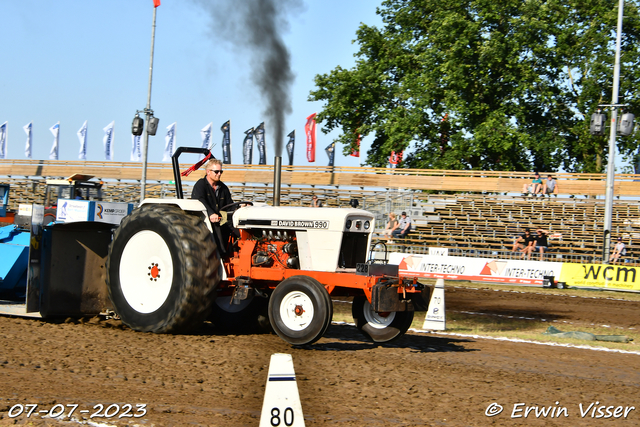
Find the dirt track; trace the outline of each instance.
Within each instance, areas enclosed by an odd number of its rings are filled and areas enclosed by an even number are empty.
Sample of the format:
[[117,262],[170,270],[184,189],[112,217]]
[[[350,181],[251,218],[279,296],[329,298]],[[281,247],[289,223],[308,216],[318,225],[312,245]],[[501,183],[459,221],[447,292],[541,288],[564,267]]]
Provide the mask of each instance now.
[[[0,387],[0,425],[64,425],[59,421],[43,418],[38,414],[9,418],[8,411],[17,404],[39,404],[38,411],[58,405],[79,405],[77,410],[92,410],[95,404],[147,404],[144,418],[93,418],[108,425],[205,426],[258,426],[271,353],[290,353],[293,357],[306,425],[387,426],[513,426],[640,425],[640,355],[477,339],[460,339],[439,335],[410,333],[390,346],[375,346],[365,341],[353,326],[334,324],[317,344],[304,348],[292,348],[274,335],[216,336],[208,324],[190,336],[172,336],[137,333],[122,327],[117,321],[93,319],[86,322],[55,323],[29,319],[0,317]],[[640,321],[640,302],[632,302],[457,289],[447,290],[447,309],[526,316],[581,323],[601,323],[625,328],[636,327]],[[594,402],[623,409],[610,408],[611,419],[593,418],[591,409],[583,418],[579,412]],[[545,417],[536,418],[534,410],[524,417],[527,406],[556,408]],[[484,414],[494,401],[503,406],[503,412],[491,418]]]

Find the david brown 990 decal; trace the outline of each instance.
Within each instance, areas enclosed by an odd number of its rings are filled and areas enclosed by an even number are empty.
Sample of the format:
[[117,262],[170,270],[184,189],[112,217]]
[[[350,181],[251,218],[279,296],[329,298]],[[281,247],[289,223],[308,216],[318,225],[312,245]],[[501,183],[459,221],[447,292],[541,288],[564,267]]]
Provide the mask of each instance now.
[[302,228],[313,229],[329,229],[329,221],[319,220],[271,220],[271,226],[284,227]]

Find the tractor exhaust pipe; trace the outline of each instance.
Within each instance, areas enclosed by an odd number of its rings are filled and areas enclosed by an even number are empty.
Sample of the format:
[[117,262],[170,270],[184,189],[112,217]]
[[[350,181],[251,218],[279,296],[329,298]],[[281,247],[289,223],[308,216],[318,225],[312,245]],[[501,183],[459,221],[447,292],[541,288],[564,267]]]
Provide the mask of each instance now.
[[274,173],[273,196],[273,206],[280,206],[281,182],[281,176],[282,156],[276,156],[274,162]]

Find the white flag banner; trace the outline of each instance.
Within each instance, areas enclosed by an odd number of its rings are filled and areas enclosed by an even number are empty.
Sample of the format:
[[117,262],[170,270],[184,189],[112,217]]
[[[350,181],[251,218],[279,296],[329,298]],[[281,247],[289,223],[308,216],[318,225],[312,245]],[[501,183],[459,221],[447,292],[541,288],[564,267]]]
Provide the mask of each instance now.
[[32,157],[32,122],[30,122],[30,123],[24,126],[23,128],[27,136],[26,144],[25,149],[25,154],[26,158],[31,159]]
[[51,160],[58,160],[59,142],[59,134],[60,122],[58,122],[50,128],[50,130],[54,137],[54,139],[52,147],[50,151],[49,158]]
[[104,147],[105,153],[105,160],[113,160],[113,141],[115,121],[113,121],[103,129],[105,134],[103,138]]
[[202,129],[201,130],[202,143],[201,147],[204,148],[210,148],[211,141],[212,123],[210,123]]
[[167,127],[167,133],[165,137],[165,149],[163,159],[162,161],[165,162],[171,161],[171,157],[174,151],[175,144],[176,122],[174,122]]
[[[203,148],[211,149],[211,138],[212,126],[212,122],[201,129],[200,134],[201,132],[202,143],[201,148],[205,149]],[[199,158],[200,160],[204,158],[204,155],[200,155]]]
[[87,146],[87,125],[88,121],[85,121],[84,123],[77,133],[80,143],[79,159],[82,160],[86,160]]
[[6,159],[7,153],[7,146],[8,122],[4,122],[0,127],[0,159]]
[[140,147],[141,135],[132,135],[132,149],[130,159],[130,161],[134,161],[136,162],[141,160],[141,149]]

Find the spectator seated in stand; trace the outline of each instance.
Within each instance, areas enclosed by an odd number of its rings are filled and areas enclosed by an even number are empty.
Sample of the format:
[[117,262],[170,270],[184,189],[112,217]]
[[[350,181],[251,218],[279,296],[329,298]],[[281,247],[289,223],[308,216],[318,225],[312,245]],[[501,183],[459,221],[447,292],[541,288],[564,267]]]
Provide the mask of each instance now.
[[544,181],[543,186],[542,194],[544,195],[548,195],[553,194],[557,197],[558,191],[558,187],[557,183],[555,179],[553,179],[552,175],[548,175],[547,179]]
[[609,262],[615,264],[620,258],[625,256],[626,254],[626,247],[624,243],[622,241],[622,237],[618,237],[617,242],[614,247],[614,251],[610,254]]
[[528,259],[532,250],[535,248],[535,240],[534,236],[530,233],[530,229],[526,227],[524,234],[517,237],[512,248],[512,252],[521,252],[522,254],[521,258],[524,259],[525,257]]
[[536,172],[533,179],[531,183],[524,183],[522,192],[524,195],[528,194],[536,195],[542,193],[543,183],[538,172]]
[[535,232],[538,233],[534,236],[535,242],[528,250],[530,256],[536,249],[540,252],[540,261],[544,261],[544,252],[548,249],[549,245],[548,238],[548,231],[547,231],[540,228]]
[[394,243],[390,240],[391,238],[392,232],[398,228],[399,223],[397,219],[396,218],[396,214],[392,212],[389,215],[389,220],[387,223],[385,230],[383,230],[383,236],[386,236],[386,241],[389,243]]
[[[391,233],[393,238],[404,238],[410,233],[412,224],[411,221],[411,217],[407,216],[406,212],[401,212],[401,218],[399,221],[398,227]],[[392,243],[394,242],[389,242]]]

